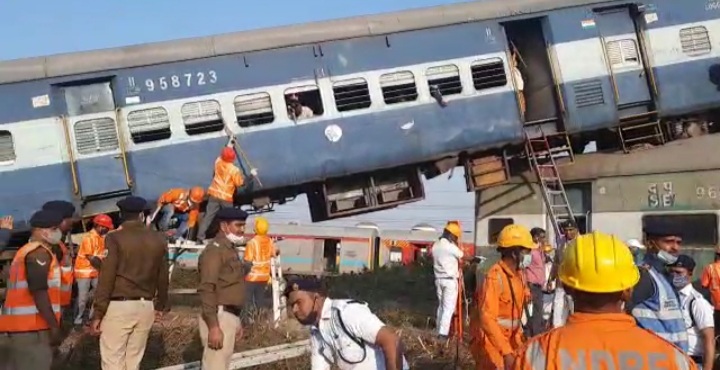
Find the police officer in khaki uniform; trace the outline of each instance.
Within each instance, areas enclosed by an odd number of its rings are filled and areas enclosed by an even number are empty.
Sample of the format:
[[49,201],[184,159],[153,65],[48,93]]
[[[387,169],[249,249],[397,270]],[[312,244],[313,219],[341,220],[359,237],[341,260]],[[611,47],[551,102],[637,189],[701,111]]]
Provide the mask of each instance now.
[[242,243],[246,220],[248,216],[246,212],[235,208],[223,208],[216,214],[216,222],[219,222],[219,232],[203,251],[199,258],[198,267],[200,275],[200,283],[198,290],[202,303],[202,313],[199,322],[200,337],[204,348],[202,363],[202,370],[228,370],[234,349],[236,335],[242,335],[242,329],[239,316],[244,299],[244,278],[251,266],[241,259],[235,247]]
[[146,227],[144,212],[147,208],[147,202],[143,198],[131,196],[117,202],[123,221],[121,228],[107,235],[105,241],[107,256],[103,262],[94,303],[94,313],[90,331],[100,335],[100,346],[102,370],[137,370],[144,354],[149,333],[155,319],[160,319],[167,306],[169,278],[167,259],[167,242],[160,232],[153,231]]

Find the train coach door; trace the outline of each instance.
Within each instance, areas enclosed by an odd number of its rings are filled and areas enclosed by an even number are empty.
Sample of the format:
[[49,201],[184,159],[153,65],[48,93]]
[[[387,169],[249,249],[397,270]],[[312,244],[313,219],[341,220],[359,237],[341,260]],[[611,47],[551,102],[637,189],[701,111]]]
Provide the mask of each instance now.
[[73,176],[73,184],[76,195],[83,199],[94,199],[123,194],[129,191],[131,184],[124,143],[120,134],[111,83],[109,81],[84,85],[62,86],[68,114],[62,118],[67,139]]
[[617,108],[621,112],[620,117],[647,112],[652,109],[653,100],[650,88],[642,51],[643,50],[642,39],[638,37],[634,19],[630,8],[625,7],[600,10],[596,10],[595,19],[600,36],[613,86]]

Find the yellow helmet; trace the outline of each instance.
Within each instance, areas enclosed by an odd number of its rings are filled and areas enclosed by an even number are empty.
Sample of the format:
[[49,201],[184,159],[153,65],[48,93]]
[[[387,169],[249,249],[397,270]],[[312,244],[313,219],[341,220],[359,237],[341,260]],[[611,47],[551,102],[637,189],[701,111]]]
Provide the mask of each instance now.
[[269,224],[267,220],[265,218],[261,217],[257,217],[255,220],[254,226],[255,234],[260,235],[267,235],[269,228]]
[[567,286],[580,291],[595,293],[607,293],[620,292],[633,287],[640,280],[640,274],[629,248],[619,239],[615,236],[594,231],[590,234],[580,235],[566,246],[559,270],[559,278]]
[[537,247],[528,229],[521,225],[515,224],[511,224],[504,227],[498,235],[497,243],[499,248],[521,247],[529,249],[536,249]]
[[449,221],[446,225],[444,229],[448,231],[451,234],[458,238],[460,238],[462,234],[461,226],[460,225],[458,221]]

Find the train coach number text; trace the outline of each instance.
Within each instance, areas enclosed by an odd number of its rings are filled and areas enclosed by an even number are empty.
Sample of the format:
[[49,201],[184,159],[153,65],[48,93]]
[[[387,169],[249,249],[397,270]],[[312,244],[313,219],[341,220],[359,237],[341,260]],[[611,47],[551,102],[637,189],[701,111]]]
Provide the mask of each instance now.
[[213,70],[206,72],[186,73],[178,75],[164,76],[158,78],[145,80],[145,86],[148,92],[152,92],[156,90],[160,90],[175,89],[183,87],[202,86],[208,84],[208,83],[213,84],[217,82],[217,73]]
[[718,199],[718,191],[719,191],[718,187],[712,186],[704,187],[699,185],[696,189],[696,194],[699,199],[705,199],[703,198],[714,199]]

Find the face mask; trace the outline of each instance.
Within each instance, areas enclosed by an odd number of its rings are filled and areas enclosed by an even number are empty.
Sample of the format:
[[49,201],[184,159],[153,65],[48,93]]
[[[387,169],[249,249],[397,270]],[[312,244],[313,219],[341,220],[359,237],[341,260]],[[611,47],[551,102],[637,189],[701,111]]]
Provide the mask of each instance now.
[[688,285],[690,283],[689,278],[688,276],[677,275],[673,275],[673,279],[672,282],[673,286],[677,289],[681,289]]
[[243,236],[239,236],[232,233],[226,233],[226,236],[228,240],[237,245],[243,244],[244,240],[245,242],[245,237]]
[[98,231],[98,234],[102,236],[106,235],[109,231],[108,229],[103,228]]
[[519,263],[519,267],[522,269],[528,268],[531,263],[532,257],[530,253],[521,255],[521,259]]
[[664,262],[668,265],[675,263],[677,261],[677,257],[663,250],[660,250],[657,255],[660,260]]
[[55,229],[55,230],[50,231],[45,234],[44,238],[46,242],[52,245],[56,245],[59,244],[62,238],[62,233],[59,229]]

